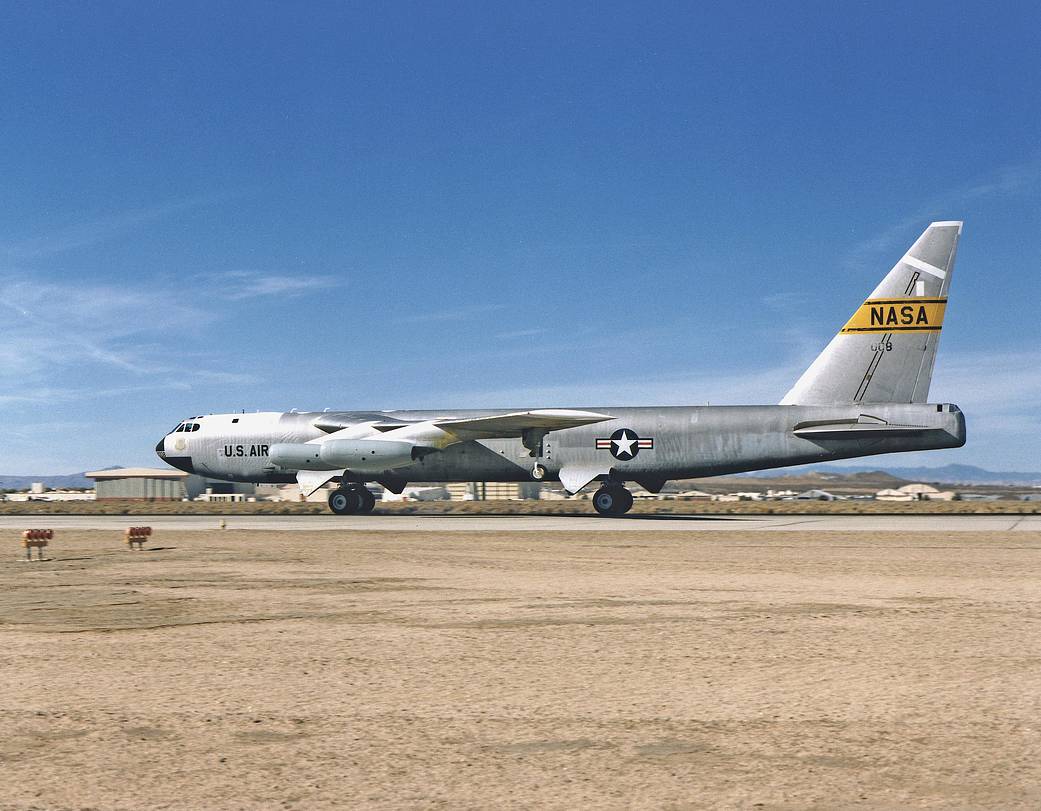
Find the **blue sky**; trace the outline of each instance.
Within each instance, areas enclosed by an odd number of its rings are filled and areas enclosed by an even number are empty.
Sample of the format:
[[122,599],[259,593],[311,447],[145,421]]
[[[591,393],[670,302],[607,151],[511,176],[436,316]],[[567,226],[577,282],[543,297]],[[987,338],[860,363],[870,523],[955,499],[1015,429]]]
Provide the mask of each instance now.
[[890,464],[973,463],[1006,470],[1041,468],[1041,273],[1041,8],[1033,4],[729,3],[710,8],[688,3],[275,4],[9,2],[0,10],[0,473],[59,473],[116,464],[154,464],[153,444],[176,420],[195,413],[246,410],[775,402],[931,219],[966,220],[931,400],[958,402],[968,413],[970,439],[965,449],[891,458]]

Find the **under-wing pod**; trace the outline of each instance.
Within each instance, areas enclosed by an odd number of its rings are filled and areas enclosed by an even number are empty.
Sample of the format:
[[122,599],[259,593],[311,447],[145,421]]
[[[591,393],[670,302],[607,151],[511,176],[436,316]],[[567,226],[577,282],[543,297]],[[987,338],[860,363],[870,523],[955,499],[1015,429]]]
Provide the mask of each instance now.
[[345,468],[355,472],[379,472],[412,464],[417,457],[418,446],[411,442],[379,439],[329,439],[320,443],[320,457],[325,464],[337,469]]
[[317,443],[283,443],[272,445],[269,450],[269,458],[272,464],[284,469],[295,470],[328,470],[335,469],[334,466],[326,464],[321,458],[321,446]]
[[379,472],[412,464],[425,449],[411,442],[379,439],[328,439],[320,442],[276,444],[270,447],[269,457],[273,464],[285,469],[322,471],[347,469],[358,473]]

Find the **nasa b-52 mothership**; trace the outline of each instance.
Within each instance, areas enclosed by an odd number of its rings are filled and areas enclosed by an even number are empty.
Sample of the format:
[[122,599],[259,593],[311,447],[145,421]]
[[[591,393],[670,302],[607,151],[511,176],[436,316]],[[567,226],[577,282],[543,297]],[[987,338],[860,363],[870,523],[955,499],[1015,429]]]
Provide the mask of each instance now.
[[888,453],[959,447],[965,443],[965,419],[957,405],[927,402],[962,222],[932,222],[777,405],[502,409],[498,410],[368,411],[214,414],[186,419],[157,444],[156,453],[169,464],[185,471],[234,482],[297,483],[307,496],[332,481],[340,483],[327,500],[337,514],[365,513],[373,509],[374,499],[364,484],[375,481],[397,494],[410,482],[497,481],[558,481],[572,495],[597,482],[592,504],[600,515],[621,516],[633,506],[627,482],[658,493],[669,479],[702,477]]

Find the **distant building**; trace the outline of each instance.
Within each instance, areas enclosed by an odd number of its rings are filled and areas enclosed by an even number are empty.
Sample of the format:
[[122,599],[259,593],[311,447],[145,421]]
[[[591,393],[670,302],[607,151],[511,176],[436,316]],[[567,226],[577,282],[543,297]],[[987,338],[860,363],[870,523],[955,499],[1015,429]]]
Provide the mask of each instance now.
[[876,493],[876,500],[887,501],[901,501],[905,502],[931,500],[948,501],[955,500],[956,494],[952,491],[941,491],[930,485],[922,483],[911,483],[895,489],[883,489]]
[[95,496],[98,501],[114,500],[167,501],[193,500],[205,494],[208,500],[218,500],[215,496],[226,495],[252,496],[256,486],[248,483],[235,483],[211,480],[201,476],[171,469],[129,468],[118,468],[109,470],[89,472],[84,475],[95,482]]
[[797,494],[794,499],[801,500],[810,500],[831,501],[838,500],[838,496],[821,489],[811,489]]
[[261,501],[325,503],[329,497],[330,493],[337,485],[331,483],[319,488],[305,498],[298,484],[261,484],[256,489],[256,498]]
[[407,486],[399,495],[384,489],[382,500],[387,502],[402,501],[437,501],[449,499],[449,494],[446,487],[438,485],[432,486]]
[[95,496],[94,492],[87,490],[48,490],[44,488],[41,492],[32,490],[23,492],[9,494],[6,498],[0,494],[0,500],[8,500],[12,502],[45,501],[89,501],[94,500]]
[[583,498],[583,494],[572,496],[562,489],[550,486],[547,486],[540,489],[538,498],[541,500],[567,500],[573,498]]
[[235,502],[256,501],[255,496],[249,496],[245,493],[239,492],[222,493],[214,491],[213,487],[207,487],[205,492],[196,497],[196,501],[211,502]]
[[519,500],[538,499],[541,486],[538,482],[449,482],[445,487],[451,500],[464,501],[505,500]]
[[193,498],[205,491],[205,481],[203,477],[172,469],[122,468],[110,470],[88,472],[84,476],[94,480],[96,500],[179,501],[188,498]]
[[674,497],[678,500],[712,500],[713,496],[709,493],[697,490],[688,490],[676,493]]
[[938,489],[930,485],[922,483],[912,483],[897,488],[898,492],[909,494],[915,500],[929,500],[937,497],[940,493]]

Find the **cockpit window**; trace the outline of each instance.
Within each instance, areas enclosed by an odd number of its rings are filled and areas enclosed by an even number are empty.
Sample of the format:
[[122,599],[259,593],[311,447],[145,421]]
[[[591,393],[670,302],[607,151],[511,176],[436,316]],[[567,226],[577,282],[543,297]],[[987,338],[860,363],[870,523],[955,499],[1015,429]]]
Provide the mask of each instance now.
[[190,430],[194,432],[199,430],[201,426],[197,423],[193,423],[195,424],[192,424]]

